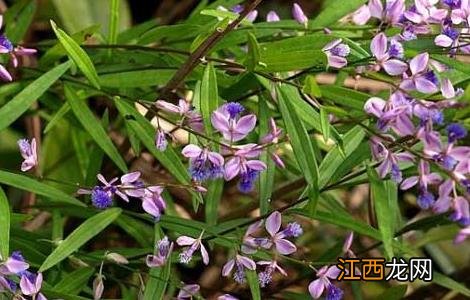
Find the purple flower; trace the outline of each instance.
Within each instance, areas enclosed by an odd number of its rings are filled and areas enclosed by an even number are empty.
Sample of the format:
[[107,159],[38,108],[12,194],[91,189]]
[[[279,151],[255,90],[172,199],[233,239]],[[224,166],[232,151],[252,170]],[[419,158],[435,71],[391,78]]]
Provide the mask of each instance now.
[[280,21],[280,17],[278,15],[275,11],[269,11],[266,17],[266,21],[269,22],[276,22]]
[[462,23],[466,23],[467,27],[470,23],[470,6],[468,1],[464,0],[459,4],[460,7],[456,9],[453,9],[451,13],[451,17],[452,23],[458,25]]
[[459,88],[456,91],[451,81],[447,78],[444,78],[441,82],[441,92],[445,99],[453,99],[462,95],[463,93],[463,89]]
[[390,24],[395,25],[399,22],[401,18],[405,8],[405,4],[403,0],[395,0],[387,1],[385,9],[384,8],[381,0],[370,0],[368,5],[364,5],[359,8],[353,15],[353,23],[360,25],[364,25],[372,17],[383,21]]
[[217,300],[237,300],[239,299],[229,294],[225,294],[223,295],[222,295],[218,297],[217,296]]
[[223,170],[224,160],[223,156],[218,153],[209,151],[207,148],[202,149],[196,145],[191,144],[183,147],[182,153],[185,157],[190,158],[190,166],[189,171],[191,175],[194,180],[200,182],[205,180],[218,178],[223,176]]
[[456,197],[454,200],[453,207],[454,211],[450,218],[454,221],[459,223],[463,226],[469,226],[470,224],[470,214],[468,201],[463,197]]
[[21,278],[20,283],[21,292],[25,295],[31,296],[39,294],[40,290],[42,286],[43,278],[42,273],[35,274],[28,271],[24,271],[22,274]]
[[263,288],[270,284],[272,280],[273,273],[277,271],[283,275],[283,276],[287,276],[286,272],[283,268],[278,265],[277,261],[273,260],[274,261],[260,261],[256,263],[260,265],[265,265],[266,267],[264,271],[259,273],[258,275],[258,279],[260,283],[260,286]]
[[459,34],[460,34],[458,30],[451,27],[445,27],[440,35],[436,36],[436,37],[434,41],[437,46],[446,47],[456,47],[458,44]]
[[406,179],[401,183],[400,188],[406,190],[414,186],[419,182],[419,186],[421,190],[427,190],[429,185],[433,185],[437,184],[442,180],[441,176],[437,173],[430,173],[430,167],[428,162],[424,160],[420,160],[419,166],[418,171],[419,169],[419,176],[413,176]]
[[402,56],[403,51],[403,47],[399,42],[395,41],[388,47],[387,37],[384,33],[380,33],[372,39],[370,48],[373,55],[376,59],[376,64],[375,68],[377,71],[383,68],[387,74],[394,76],[402,74],[407,71],[408,65],[404,62],[400,60],[393,58]]
[[289,223],[283,231],[284,232],[282,232],[285,237],[298,237],[302,235],[303,234],[303,230],[300,224],[299,224],[295,222],[291,222],[293,223]]
[[154,255],[148,255],[146,259],[146,263],[148,267],[152,268],[157,267],[161,267],[165,265],[167,261],[171,254],[173,247],[173,242],[169,241],[167,236],[165,236],[165,237],[157,242],[155,247],[155,251]]
[[200,286],[196,284],[191,284],[187,285],[184,285],[180,290],[177,296],[177,300],[192,299],[192,297],[196,295],[199,291],[200,290]]
[[[11,256],[6,259],[3,263],[0,259],[0,278],[3,278],[2,275],[11,275],[20,274],[27,270],[29,268],[29,264],[25,262],[25,261],[20,251],[16,251],[12,252]],[[0,258],[1,260],[1,255]]]
[[226,277],[229,276],[235,266],[237,267],[237,270],[234,272],[233,277],[236,282],[242,285],[245,281],[245,268],[251,270],[255,270],[256,266],[255,262],[251,259],[247,257],[237,254],[236,254],[235,258],[229,260],[223,267],[222,272],[222,276]]
[[368,22],[371,17],[371,13],[369,8],[367,5],[363,5],[353,13],[352,18],[353,23],[357,25],[364,25]]
[[118,196],[124,200],[124,201],[129,202],[129,198],[127,196],[138,198],[143,197],[145,194],[144,184],[140,178],[141,173],[137,171],[130,173],[124,175],[120,177],[121,184],[117,186],[117,190],[115,192]]
[[260,171],[266,170],[266,164],[262,161],[253,159],[249,160],[250,158],[254,158],[260,156],[260,151],[258,145],[254,144],[247,144],[249,145],[242,146],[240,150],[237,150],[232,158],[228,160],[225,166],[224,178],[228,181],[232,179],[238,175],[240,176],[239,186],[239,190],[245,193],[250,192],[253,188],[256,179]]
[[391,176],[391,179],[398,183],[402,181],[402,174],[398,164],[400,162],[409,162],[413,161],[413,156],[406,152],[399,153],[395,153],[387,149],[379,139],[375,137],[371,139],[371,143],[372,153],[374,158],[382,163],[378,166],[377,170],[381,178],[385,178],[390,172]]
[[321,49],[326,54],[328,62],[328,66],[339,69],[345,67],[348,63],[346,58],[350,53],[350,47],[346,44],[342,43],[342,39],[337,39],[327,44],[327,45]]
[[200,250],[204,265],[208,265],[209,263],[209,255],[201,240],[202,239],[203,231],[200,236],[196,239],[186,236],[180,236],[176,241],[176,243],[180,246],[190,246],[186,248],[185,248],[181,254],[180,255],[180,262],[186,264],[190,262],[195,251]]
[[243,239],[243,243],[241,247],[242,252],[246,254],[252,254],[256,252],[258,247],[260,246],[260,241],[263,242],[267,242],[266,238],[261,240],[259,239],[252,236],[252,235],[260,229],[263,223],[263,221],[258,221],[248,227],[244,235]]
[[166,204],[161,194],[163,192],[163,188],[159,186],[153,186],[146,188],[145,193],[142,199],[142,206],[143,210],[154,217],[155,221],[158,221],[166,208]]
[[456,244],[459,244],[466,240],[470,235],[470,226],[468,226],[460,230],[454,240],[455,245]]
[[155,144],[156,148],[160,151],[165,151],[167,147],[168,143],[166,138],[166,134],[163,130],[159,129],[156,134],[155,140]]
[[364,108],[366,112],[375,116],[378,118],[377,127],[383,132],[387,132],[391,127],[398,135],[402,136],[413,135],[415,131],[414,125],[411,120],[411,106],[402,93],[397,92],[393,94],[392,93],[389,102],[377,97],[372,97],[365,103]]
[[327,267],[329,266],[323,266],[317,273],[317,279],[313,281],[309,284],[308,289],[312,298],[317,299],[321,296],[326,288],[327,294],[327,299],[342,299],[343,292],[338,288],[331,283],[330,279],[336,279],[341,271],[335,266]]
[[215,129],[220,132],[223,136],[225,140],[232,142],[236,142],[241,140],[247,136],[254,128],[256,124],[256,116],[253,114],[246,115],[242,117],[238,116],[244,111],[244,107],[238,103],[231,102],[222,106],[218,109],[212,113],[211,122]]
[[104,188],[100,187],[94,187],[91,193],[91,195],[92,205],[98,209],[105,209],[111,207],[113,203],[113,195],[110,191],[106,191]]
[[443,213],[448,211],[450,207],[451,203],[453,199],[451,196],[451,194],[455,187],[455,183],[452,179],[447,179],[439,186],[438,193],[439,194],[438,198],[434,203],[432,208],[434,213]]
[[[258,13],[258,11],[257,10],[253,10],[246,16],[246,20],[250,21],[248,22],[253,22],[256,20]],[[238,14],[242,13],[244,9],[244,6],[242,5],[234,5],[236,6],[232,7],[231,11]]]
[[416,90],[422,93],[434,93],[438,91],[438,85],[439,83],[437,78],[433,71],[428,68],[429,57],[429,53],[422,53],[411,59],[410,64],[411,76],[404,74],[404,78],[400,86],[402,88],[406,90]]
[[36,140],[35,138],[32,138],[31,142],[25,139],[20,139],[17,143],[20,150],[20,153],[24,160],[22,163],[21,167],[21,171],[25,172],[33,168],[38,165],[37,149]]
[[167,102],[163,100],[157,100],[155,103],[156,107],[162,110],[167,112],[179,114],[183,119],[183,124],[187,125],[194,130],[198,132],[204,132],[204,127],[201,115],[193,110],[192,106],[186,101],[184,99],[180,99],[177,105]]
[[435,198],[434,195],[426,190],[424,190],[418,195],[417,200],[417,205],[423,209],[428,209],[432,207],[435,202]]
[[305,26],[307,26],[309,21],[307,17],[302,9],[299,4],[295,3],[294,2],[292,9],[292,14],[295,20],[299,23]]
[[457,123],[452,123],[447,126],[448,140],[449,143],[453,143],[460,139],[462,139],[466,137],[468,132],[467,132],[466,128],[461,125]]
[[285,238],[299,233],[298,228],[293,233],[292,229],[292,225],[285,230],[281,231],[282,216],[279,212],[275,211],[266,219],[265,227],[270,236],[269,242],[261,246],[269,250],[274,244],[277,252],[283,255],[288,255],[294,253],[297,249],[295,245],[291,242]]
[[446,18],[447,14],[447,9],[439,9],[434,6],[439,1],[429,0],[415,0],[414,5],[408,10],[404,13],[404,17],[409,20],[417,24],[426,23],[440,23]]
[[270,118],[269,125],[270,130],[269,133],[262,138],[261,139],[261,144],[270,144],[268,143],[277,144],[279,141],[279,139],[282,134],[282,129],[278,127],[274,119],[272,118]]

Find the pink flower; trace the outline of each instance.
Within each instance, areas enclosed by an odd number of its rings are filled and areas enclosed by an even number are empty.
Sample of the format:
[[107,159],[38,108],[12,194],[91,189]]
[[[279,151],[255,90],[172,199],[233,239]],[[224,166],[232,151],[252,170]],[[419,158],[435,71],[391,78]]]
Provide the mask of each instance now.
[[236,255],[233,259],[228,260],[226,264],[223,267],[222,272],[222,276],[227,277],[232,271],[235,266],[237,267],[237,270],[234,272],[233,277],[236,282],[242,284],[245,282],[245,268],[251,270],[255,270],[256,266],[255,262],[251,259],[247,257],[237,254]]
[[299,23],[305,26],[307,26],[309,20],[308,19],[304,12],[298,3],[294,3],[292,9],[292,14],[295,20]]
[[438,85],[439,83],[437,78],[433,71],[428,69],[429,57],[429,53],[421,53],[415,57],[410,61],[410,65],[411,75],[405,74],[402,82],[400,85],[400,87],[406,90],[416,90],[422,93],[436,93],[438,90]]
[[228,181],[232,179],[238,175],[240,175],[240,181],[238,186],[240,191],[245,193],[249,192],[253,189],[254,183],[258,176],[259,172],[265,170],[267,167],[265,163],[259,160],[251,159],[259,156],[260,154],[259,146],[255,144],[250,144],[240,147],[240,150],[237,150],[232,158],[229,159],[225,165],[224,178]]
[[190,166],[189,171],[191,175],[194,180],[200,182],[205,180],[218,178],[223,176],[223,170],[224,160],[223,156],[216,152],[211,152],[206,148],[202,149],[196,145],[191,144],[184,147],[182,151],[183,156],[190,158]]
[[168,259],[171,254],[173,247],[173,242],[169,241],[167,236],[165,236],[165,237],[157,242],[155,247],[155,251],[154,255],[148,255],[146,259],[146,262],[147,266],[151,268],[156,267],[161,267],[165,265]]
[[163,188],[159,186],[152,186],[145,189],[145,194],[142,198],[142,208],[149,214],[153,216],[157,222],[166,208],[166,204],[161,194],[163,192]]
[[387,36],[383,33],[378,33],[372,40],[370,48],[372,53],[376,59],[376,70],[384,69],[386,73],[393,76],[400,75],[407,71],[408,65],[404,62],[396,58],[401,58],[403,54],[403,46],[397,41],[393,40],[388,48]]
[[254,128],[256,124],[256,116],[253,114],[251,114],[240,117],[238,116],[244,111],[244,107],[238,103],[231,102],[222,106],[218,109],[212,113],[211,120],[213,127],[222,134],[225,140],[232,142],[236,142],[241,140],[245,138]]
[[329,294],[335,294],[342,295],[343,292],[331,283],[330,279],[336,279],[341,271],[335,266],[327,267],[329,266],[323,266],[317,273],[317,279],[313,281],[309,284],[308,289],[311,295],[314,299],[318,299],[323,293],[326,288],[327,293],[331,299],[341,299],[341,297],[334,298]]
[[180,236],[176,241],[176,243],[180,246],[188,246],[180,255],[180,262],[186,264],[190,262],[195,251],[200,250],[204,265],[208,265],[209,263],[209,255],[206,249],[202,243],[202,239],[203,231],[200,236],[196,239],[188,236]]
[[25,172],[33,168],[38,165],[37,149],[36,140],[35,138],[32,138],[31,143],[27,141],[29,140],[24,139],[20,139],[17,143],[19,147],[21,156],[22,156],[24,160],[22,163],[21,167],[21,171]]
[[265,227],[270,236],[269,242],[262,246],[267,249],[271,248],[274,244],[277,252],[283,255],[288,255],[294,253],[297,249],[295,245],[284,237],[287,237],[286,231],[280,231],[281,228],[282,218],[281,214],[275,210],[266,220]]
[[350,53],[350,47],[346,44],[342,43],[342,39],[336,39],[325,46],[321,49],[327,56],[328,66],[339,69],[345,67],[348,63],[346,58]]
[[200,290],[200,286],[196,284],[191,284],[187,285],[184,285],[180,290],[177,296],[177,300],[192,299],[192,297],[196,295],[199,291]]
[[273,260],[274,261],[260,261],[256,264],[262,265],[266,265],[266,267],[264,271],[259,273],[258,275],[258,279],[261,287],[266,287],[272,280],[273,273],[277,271],[281,273],[283,276],[287,276],[286,272],[283,268],[278,265],[277,261]]

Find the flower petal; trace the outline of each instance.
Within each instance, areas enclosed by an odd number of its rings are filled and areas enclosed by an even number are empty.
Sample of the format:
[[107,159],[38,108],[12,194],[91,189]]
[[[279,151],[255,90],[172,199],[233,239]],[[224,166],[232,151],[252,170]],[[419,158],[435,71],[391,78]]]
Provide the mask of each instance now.
[[266,219],[266,223],[265,225],[266,229],[271,236],[274,236],[279,230],[281,226],[282,218],[281,214],[277,211],[275,211]]

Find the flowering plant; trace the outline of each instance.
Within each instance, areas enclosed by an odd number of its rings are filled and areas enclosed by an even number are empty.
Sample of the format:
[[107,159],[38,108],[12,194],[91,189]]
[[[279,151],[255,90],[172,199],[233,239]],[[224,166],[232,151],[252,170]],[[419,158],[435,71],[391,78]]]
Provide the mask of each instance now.
[[[331,299],[418,298],[435,288],[436,299],[470,295],[466,274],[470,225],[470,147],[469,143],[470,47],[470,0],[327,0],[318,7],[304,3],[279,4],[275,1],[162,1],[155,19],[139,22],[128,1],[52,1],[53,10],[32,0],[16,1],[0,16],[0,153],[0,299],[319,299]],[[433,263],[431,287],[420,280],[375,282],[343,280],[344,276],[369,275],[357,266],[345,271],[340,261],[365,259],[377,256],[396,263],[423,256]],[[69,18],[80,12],[81,18]]]

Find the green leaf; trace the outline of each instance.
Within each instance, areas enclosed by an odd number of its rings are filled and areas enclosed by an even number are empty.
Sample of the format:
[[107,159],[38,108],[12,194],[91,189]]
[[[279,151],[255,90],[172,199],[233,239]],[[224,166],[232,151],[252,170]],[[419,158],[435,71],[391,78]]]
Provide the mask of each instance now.
[[321,70],[325,69],[327,62],[325,53],[320,50],[292,50],[285,52],[276,51],[274,52],[265,50],[262,46],[260,56],[260,62],[257,69],[262,71],[273,72],[284,72],[311,68],[315,68]]
[[310,75],[306,77],[303,88],[303,92],[315,98],[319,98],[322,97],[322,94],[320,89],[317,83],[315,76],[311,75]]
[[312,142],[304,125],[297,113],[290,99],[286,94],[284,90],[285,87],[278,87],[277,92],[280,111],[283,118],[286,130],[291,142],[295,156],[308,184],[314,189],[318,189],[318,167]]
[[28,191],[48,198],[53,202],[62,203],[85,207],[86,205],[79,201],[73,197],[49,185],[41,183],[35,179],[31,178],[27,176],[8,172],[4,171],[0,171],[0,183],[2,183],[19,189]]
[[[341,151],[339,146],[337,146],[329,151],[325,157],[322,161],[319,167],[319,172],[320,176],[319,181],[319,187],[324,188],[329,181],[333,178],[346,159],[341,157],[340,153]],[[356,126],[345,134],[343,140],[345,155],[348,157],[352,155],[361,143],[365,136],[365,132],[360,126]]]
[[340,0],[330,0],[325,2],[328,6],[323,9],[320,13],[314,20],[309,23],[309,26],[316,27],[323,27],[331,25],[337,23],[341,18],[357,9],[362,5],[368,1],[366,0],[350,0],[346,1]]
[[382,236],[382,240],[384,244],[385,251],[389,261],[394,256],[392,244],[394,235],[393,228],[395,212],[391,211],[390,202],[390,195],[388,191],[386,186],[385,181],[379,178],[377,172],[372,168],[368,168],[367,172],[370,181],[371,189],[371,195],[374,206],[379,229]]
[[363,108],[365,103],[371,96],[365,93],[359,92],[355,90],[337,86],[333,85],[322,85],[320,87],[323,97],[328,99],[332,101],[337,104],[363,112]]
[[149,70],[129,71],[114,73],[104,74],[100,74],[100,79],[101,85],[105,87],[126,88],[144,87],[153,86],[164,84],[173,76],[175,72],[174,70],[163,69],[161,70]]
[[[269,209],[269,202],[271,198],[273,190],[275,170],[275,165],[273,160],[269,155],[268,151],[263,151],[260,157],[261,161],[262,161],[267,165],[267,169],[259,174],[259,191],[260,213],[264,214],[268,213]],[[267,101],[265,97],[259,97],[259,135],[260,139],[264,136],[269,133],[269,110]]]
[[111,16],[110,14],[109,29],[109,34],[108,43],[111,44],[116,44],[117,42],[119,27],[119,20],[120,0],[110,0],[110,10]]
[[6,259],[9,255],[9,251],[10,229],[10,211],[9,202],[2,188],[0,186],[0,258]]
[[326,144],[328,142],[330,135],[330,126],[329,122],[328,115],[327,111],[322,107],[320,109],[320,114],[321,130],[323,134],[323,138]]
[[206,130],[206,134],[209,136],[212,136],[212,131],[211,116],[214,111],[218,108],[219,104],[218,90],[217,83],[217,75],[215,71],[214,67],[212,63],[208,63],[204,71],[203,77],[200,85],[200,90],[199,105],[203,119]]
[[65,85],[64,88],[66,99],[75,115],[82,125],[94,140],[119,168],[124,174],[128,170],[126,163],[102,126],[99,120],[94,115],[92,111],[87,107],[86,100],[78,96],[76,91],[70,85]]
[[55,23],[51,19],[51,25],[59,41],[65,49],[70,57],[85,76],[94,87],[98,89],[100,88],[98,75],[94,66],[91,60],[87,54],[79,45],[76,41],[64,32],[64,31],[57,27]]
[[5,12],[3,24],[8,24],[5,28],[5,34],[8,38],[13,44],[18,44],[24,37],[28,31],[30,25],[34,18],[37,6],[35,1],[23,0],[19,1],[15,1],[13,6],[9,7]]
[[91,239],[97,235],[115,220],[121,214],[122,210],[118,208],[112,208],[105,211],[101,212],[86,220],[77,228],[64,240],[60,243],[56,249],[48,256],[39,269],[39,272],[43,272],[49,269],[68,257]]
[[257,41],[256,37],[253,33],[249,32],[248,35],[248,52],[245,63],[249,71],[254,71],[257,66],[258,66],[260,59],[260,47]]
[[249,285],[252,297],[253,300],[261,300],[261,293],[259,284],[259,280],[256,271],[246,269],[245,273],[246,275],[247,281]]
[[467,287],[460,283],[438,272],[433,272],[433,277],[432,282],[444,287],[457,292],[460,293],[465,296],[470,297],[470,291]]
[[0,109],[0,131],[6,128],[25,112],[31,105],[33,103],[55,82],[68,70],[71,64],[69,61],[55,67],[31,83]]
[[54,287],[54,291],[65,294],[70,294],[75,295],[82,291],[87,284],[90,278],[94,273],[94,268],[88,267],[83,267],[85,268],[80,268],[63,276],[63,277]]
[[378,299],[389,300],[398,300],[403,299],[406,293],[407,289],[407,285],[406,284],[402,284],[400,285],[394,286],[384,291],[378,298]]

